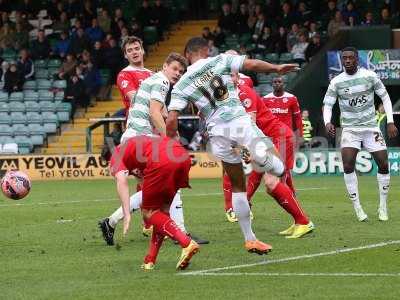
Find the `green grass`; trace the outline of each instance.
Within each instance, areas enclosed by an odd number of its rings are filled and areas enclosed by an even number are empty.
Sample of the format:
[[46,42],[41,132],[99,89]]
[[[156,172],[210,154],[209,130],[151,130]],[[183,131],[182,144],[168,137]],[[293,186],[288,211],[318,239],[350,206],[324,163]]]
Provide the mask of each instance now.
[[[400,244],[313,258],[220,271],[215,273],[235,273],[237,276],[178,276],[174,269],[180,250],[168,240],[160,252],[156,270],[144,273],[139,267],[147,249],[148,240],[141,235],[140,216],[135,214],[129,236],[123,240],[119,227],[117,233],[119,248],[106,246],[97,228],[97,221],[112,212],[118,205],[113,181],[34,182],[30,196],[19,202],[0,198],[0,299],[225,299],[229,297],[238,299],[399,299],[400,276],[388,277],[265,276],[266,273],[400,273]],[[269,198],[260,189],[254,200],[254,228],[258,238],[273,245],[274,251],[265,257],[247,253],[243,247],[243,242],[238,224],[231,224],[225,220],[219,180],[192,180],[192,190],[183,191],[185,210],[186,227],[195,234],[210,239],[211,243],[202,247],[201,252],[195,256],[188,272],[235,265],[258,263],[264,261],[362,246],[393,240],[400,240],[400,213],[398,201],[400,192],[396,177],[392,177],[392,185],[389,197],[390,221],[383,223],[378,221],[376,215],[378,200],[376,179],[372,177],[359,177],[362,204],[369,217],[369,222],[361,223],[357,222],[350,203],[346,196],[342,177],[295,178],[301,203],[317,227],[315,232],[302,239],[288,240],[276,234],[291,223],[290,218]]]

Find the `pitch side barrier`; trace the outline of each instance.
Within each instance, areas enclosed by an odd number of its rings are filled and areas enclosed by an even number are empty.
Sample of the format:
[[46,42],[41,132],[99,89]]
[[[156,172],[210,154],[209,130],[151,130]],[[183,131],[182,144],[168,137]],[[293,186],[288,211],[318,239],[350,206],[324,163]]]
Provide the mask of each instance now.
[[[2,175],[8,170],[20,170],[28,174],[32,180],[65,180],[88,179],[111,179],[107,162],[101,158],[100,154],[78,154],[76,155],[26,155],[0,156],[0,170]],[[294,175],[301,176],[336,175],[341,175],[343,170],[341,160],[340,151],[335,149],[329,149],[323,150],[314,150],[300,151],[296,153],[296,162],[293,171]],[[203,152],[190,153],[194,157],[190,174],[190,178],[220,178],[222,173],[221,163],[207,153]],[[376,175],[377,171],[377,167],[369,153],[361,150],[357,157],[356,170],[362,175]],[[400,148],[390,148],[389,152],[390,170],[392,175],[400,175]]]

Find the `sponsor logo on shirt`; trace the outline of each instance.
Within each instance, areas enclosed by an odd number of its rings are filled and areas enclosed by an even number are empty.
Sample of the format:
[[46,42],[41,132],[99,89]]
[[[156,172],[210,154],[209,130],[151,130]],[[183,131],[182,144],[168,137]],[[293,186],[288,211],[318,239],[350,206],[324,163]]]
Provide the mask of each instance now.
[[272,113],[275,114],[287,114],[288,112],[288,108],[284,109],[280,108],[271,108]]
[[129,82],[127,80],[123,80],[121,83],[122,88],[126,88],[128,86]]

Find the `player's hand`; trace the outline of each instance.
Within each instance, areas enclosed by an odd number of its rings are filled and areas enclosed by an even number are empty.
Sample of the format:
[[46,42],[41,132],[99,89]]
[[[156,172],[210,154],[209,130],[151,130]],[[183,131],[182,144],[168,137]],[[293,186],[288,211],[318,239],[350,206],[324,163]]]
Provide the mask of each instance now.
[[327,123],[325,127],[326,127],[326,130],[329,135],[333,137],[335,136],[335,130],[336,132],[335,126],[331,123]]
[[398,130],[394,123],[388,123],[387,126],[387,133],[389,138],[393,138],[397,136],[398,134]]
[[128,233],[130,225],[131,220],[131,216],[130,214],[126,216],[124,216],[123,223],[123,234],[124,236]]
[[282,65],[278,65],[277,72],[277,73],[282,74],[288,73],[289,72],[298,71],[300,69],[298,64],[280,64]]

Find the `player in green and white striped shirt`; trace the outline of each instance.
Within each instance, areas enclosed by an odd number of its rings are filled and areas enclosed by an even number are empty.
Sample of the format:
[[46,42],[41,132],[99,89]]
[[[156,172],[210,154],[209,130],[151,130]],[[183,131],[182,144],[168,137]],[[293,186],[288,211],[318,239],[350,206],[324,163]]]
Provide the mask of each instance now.
[[[185,54],[192,65],[188,67],[187,71],[173,88],[170,105],[168,107],[167,132],[168,136],[175,136],[177,128],[177,119],[180,111],[184,109],[190,101],[198,108],[201,116],[205,119],[212,153],[222,160],[222,164],[232,183],[232,201],[234,210],[245,239],[245,248],[250,252],[265,254],[271,250],[271,246],[257,240],[251,228],[250,210],[246,195],[245,177],[243,171],[240,154],[234,150],[232,146],[249,150],[254,163],[262,170],[280,176],[284,170],[283,162],[277,157],[270,139],[266,137],[246,113],[240,101],[230,74],[243,70],[259,72],[272,72],[285,73],[293,70],[298,66],[293,64],[283,65],[275,65],[259,60],[248,59],[244,56],[222,54],[208,59],[208,42],[202,38],[196,37],[189,40],[185,49]],[[274,185],[275,181],[267,184]],[[278,183],[278,178],[274,177]]]
[[384,85],[375,72],[362,68],[358,66],[358,53],[356,49],[352,47],[348,47],[342,50],[342,61],[345,71],[332,79],[329,86],[324,99],[324,104],[323,115],[327,132],[334,137],[335,133],[335,127],[331,122],[332,108],[338,98],[341,113],[340,117],[342,130],[341,145],[341,151],[344,173],[344,179],[348,192],[349,196],[352,201],[357,217],[361,221],[367,220],[367,215],[363,210],[359,200],[358,183],[355,171],[354,173],[357,154],[361,148],[361,144],[371,153],[378,166],[377,180],[379,187],[380,199],[378,211],[378,216],[381,221],[388,221],[387,206],[387,197],[389,189],[390,175],[388,164],[388,156],[385,141],[379,128],[375,117],[374,92],[381,98],[387,117],[387,131],[389,138],[397,137],[398,132],[393,120],[392,106],[390,98]]

